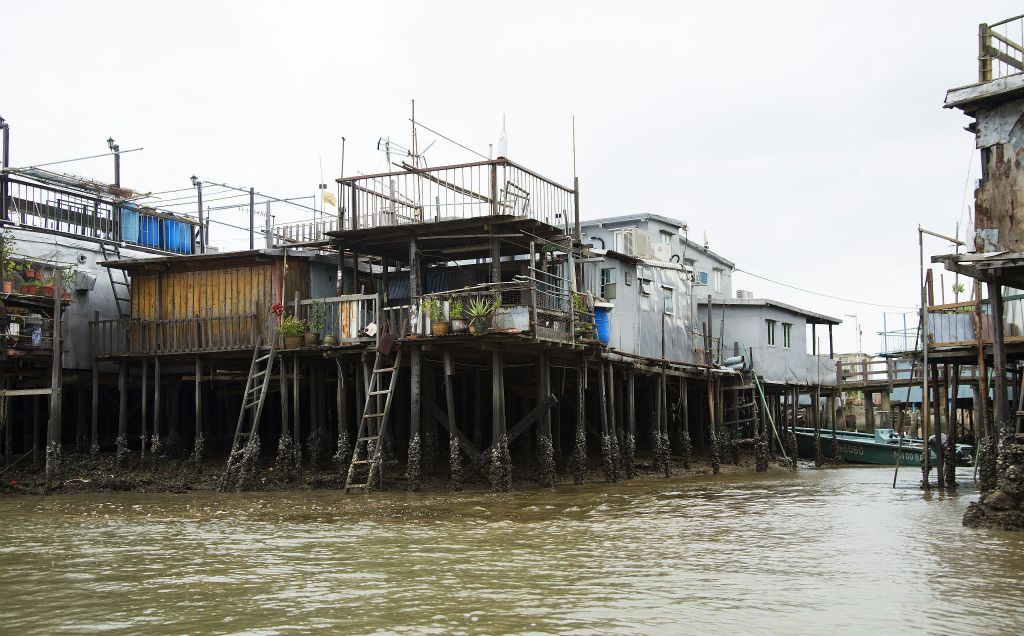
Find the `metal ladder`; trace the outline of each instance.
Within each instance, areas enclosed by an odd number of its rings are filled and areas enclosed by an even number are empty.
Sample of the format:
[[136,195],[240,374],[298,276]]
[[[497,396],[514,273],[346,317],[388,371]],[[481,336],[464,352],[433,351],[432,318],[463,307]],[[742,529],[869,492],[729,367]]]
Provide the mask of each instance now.
[[[122,269],[116,269],[120,274],[120,281],[115,277],[113,268],[109,267],[105,267],[110,281],[112,291],[119,317],[122,319],[128,319],[131,314],[130,295],[131,291],[129,278],[126,271]],[[112,247],[113,258],[111,258],[108,247],[104,242],[100,242],[100,248],[104,261],[122,260],[119,247],[117,243],[112,243],[110,247]],[[122,287],[124,291],[123,295],[118,293]]]
[[[361,488],[367,491],[372,490],[376,478],[378,484],[382,479],[382,453],[383,441],[390,412],[403,350],[400,347],[393,357],[377,352],[366,395],[366,400],[360,422],[344,489],[346,494],[353,488]],[[365,481],[357,480],[356,475],[357,467],[366,466]],[[386,376],[386,388],[380,388],[385,383],[382,376]]]
[[[276,358],[275,341],[271,340],[271,346],[265,354],[261,347],[262,337],[257,341],[242,399],[242,403],[231,449],[222,479],[220,489],[225,489],[232,474],[238,467],[243,453],[239,445],[247,418],[249,424],[247,445],[255,445],[255,441],[258,437],[258,426],[270,384],[270,379]],[[248,419],[247,414],[252,414]]]

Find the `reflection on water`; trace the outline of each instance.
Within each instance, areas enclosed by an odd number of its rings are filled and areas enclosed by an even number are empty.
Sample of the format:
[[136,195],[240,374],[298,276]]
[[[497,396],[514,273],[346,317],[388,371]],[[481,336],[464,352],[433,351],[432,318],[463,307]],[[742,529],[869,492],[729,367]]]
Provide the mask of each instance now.
[[825,625],[833,631],[891,633],[923,628],[935,633],[1019,632],[1024,624],[1023,537],[1008,533],[963,529],[960,515],[976,494],[966,468],[960,496],[925,495],[913,486],[920,473],[908,470],[898,489],[891,489],[891,468],[847,468],[763,476],[740,475],[576,487],[511,494],[409,495],[398,493],[348,496],[332,491],[290,493],[154,495],[108,494],[0,499],[0,633],[36,633],[106,631],[161,633],[279,633],[300,631],[434,633],[556,632],[676,633],[680,631],[820,633]]

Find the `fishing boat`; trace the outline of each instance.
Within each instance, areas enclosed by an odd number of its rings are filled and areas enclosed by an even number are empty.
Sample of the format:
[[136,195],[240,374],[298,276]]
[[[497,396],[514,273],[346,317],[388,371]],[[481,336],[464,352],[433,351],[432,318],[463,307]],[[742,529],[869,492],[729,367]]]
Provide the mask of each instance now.
[[[847,463],[883,465],[895,465],[899,455],[899,465],[904,466],[921,466],[924,447],[922,439],[904,436],[901,444],[899,435],[894,429],[880,428],[871,433],[865,433],[845,431],[835,431],[835,442],[838,447],[838,455]],[[814,428],[797,427],[795,430],[799,457],[812,459],[815,457]],[[820,429],[821,453],[826,457],[833,457],[833,441],[831,429]],[[958,465],[971,465],[973,456],[973,447],[969,445],[956,444],[956,457]],[[936,456],[933,448],[930,452],[930,464],[934,465]]]

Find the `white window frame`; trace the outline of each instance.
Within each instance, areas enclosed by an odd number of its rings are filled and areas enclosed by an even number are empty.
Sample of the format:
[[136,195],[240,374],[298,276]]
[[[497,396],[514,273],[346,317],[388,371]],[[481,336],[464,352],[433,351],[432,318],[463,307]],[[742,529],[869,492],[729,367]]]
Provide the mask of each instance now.
[[720,268],[713,268],[713,291],[716,293],[722,293],[723,272],[724,270]]
[[772,347],[776,346],[776,329],[777,321],[772,319],[766,319],[767,333],[767,345]]
[[662,287],[663,293],[663,310],[665,315],[675,315],[674,306],[674,289],[671,287],[663,285]]
[[793,323],[782,323],[783,327],[783,347],[789,350],[792,346],[792,331]]

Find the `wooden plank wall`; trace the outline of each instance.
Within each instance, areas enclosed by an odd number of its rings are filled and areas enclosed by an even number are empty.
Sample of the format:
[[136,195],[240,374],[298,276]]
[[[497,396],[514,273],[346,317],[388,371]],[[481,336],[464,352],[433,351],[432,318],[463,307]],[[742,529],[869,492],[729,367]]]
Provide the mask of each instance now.
[[[132,279],[131,308],[132,318],[139,320],[184,320],[257,314],[257,328],[264,334],[264,342],[275,334],[276,322],[270,318],[272,305],[279,300],[281,290],[274,287],[279,284],[283,263],[279,261],[260,261],[243,265],[201,270],[172,270],[160,272],[136,272]],[[309,289],[309,264],[304,260],[290,259],[285,277],[284,304],[290,309],[297,289],[302,299],[308,298]],[[160,305],[156,301],[158,288],[160,292]]]

